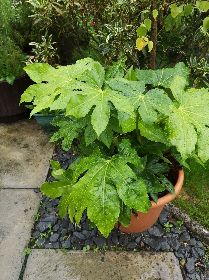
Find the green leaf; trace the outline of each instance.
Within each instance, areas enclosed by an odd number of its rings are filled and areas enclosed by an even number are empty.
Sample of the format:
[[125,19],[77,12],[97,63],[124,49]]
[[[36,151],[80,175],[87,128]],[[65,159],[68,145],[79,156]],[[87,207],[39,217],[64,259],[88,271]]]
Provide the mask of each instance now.
[[125,80],[126,79],[129,81],[137,81],[135,70],[134,71],[133,64],[128,70],[125,76]]
[[[111,90],[107,87],[104,86],[105,72],[101,64],[89,58],[85,58],[77,61],[76,64],[67,66],[61,66],[56,69],[47,64],[34,64],[29,66],[25,69],[34,81],[38,83],[29,87],[22,95],[21,102],[33,102],[34,108],[31,115],[45,109],[66,111],[66,115],[74,116],[76,118],[83,118],[90,113],[91,115],[91,122],[94,129],[98,136],[100,136],[107,126],[110,118],[110,112],[113,106],[120,112],[124,112],[132,114],[134,109],[125,96],[119,92]],[[70,144],[71,140],[69,140],[65,145]]]
[[166,152],[168,148],[167,146],[163,144],[158,142],[159,143],[155,142],[150,142],[148,139],[146,142],[146,138],[145,138],[141,147],[140,148],[141,151],[146,154],[151,155],[149,154],[154,155],[156,155],[162,158],[164,153],[166,153]]
[[152,141],[157,142],[163,143],[169,146],[168,137],[168,136],[165,130],[160,127],[159,125],[155,124],[148,124],[141,121],[140,120],[139,125],[140,134],[148,139]]
[[97,138],[97,135],[92,126],[91,123],[89,123],[86,128],[85,131],[84,135],[86,146],[88,146],[94,142]]
[[209,2],[207,1],[196,1],[196,5],[198,9],[202,12],[207,12],[209,9]]
[[140,179],[136,182],[131,182],[131,183],[128,189],[126,185],[127,184],[118,184],[117,188],[118,194],[119,196],[128,207],[132,208],[136,211],[144,212],[147,213],[151,205],[147,193],[147,189],[145,181],[142,179]]
[[119,154],[108,159],[101,156],[101,154],[97,153],[85,158],[79,159],[68,168],[73,172],[71,179],[72,184],[70,187],[66,186],[65,191],[59,205],[59,211],[63,217],[68,210],[70,218],[78,223],[82,216],[83,211],[87,209],[88,218],[96,225],[103,235],[107,237],[110,232],[118,220],[120,212],[121,199],[130,209],[134,208],[136,210],[147,211],[150,206],[149,199],[146,190],[146,186],[142,179],[137,177],[133,170],[129,167],[128,162],[135,166],[142,169],[142,163],[136,152],[131,146],[128,140],[124,140],[119,147]]
[[[144,81],[136,81],[128,80],[121,78],[117,78],[119,79],[116,79],[108,81],[108,85],[114,90],[118,91],[122,93],[126,96],[134,107],[135,109],[138,107],[138,103],[140,102],[142,94],[145,90],[145,85]],[[129,113],[131,116],[133,115]]]
[[158,156],[154,156],[150,157],[146,165],[145,171],[147,172],[147,170],[150,174],[159,176],[161,174],[168,174],[168,173],[170,169],[170,165],[169,167],[168,163],[163,162],[162,160],[163,159]]
[[63,218],[67,215],[67,211],[69,204],[71,200],[69,193],[70,192],[67,192],[63,193],[63,194],[58,206],[59,215],[62,219]]
[[54,160],[52,160],[51,159],[50,164],[54,171],[55,170],[61,169],[61,166],[59,162]]
[[184,93],[185,88],[188,84],[187,80],[183,77],[179,76],[175,76],[173,80],[170,85],[170,89],[171,89],[173,95],[177,101],[182,102],[182,100]]
[[142,37],[147,35],[147,29],[145,25],[141,24],[140,27],[137,28],[137,33],[138,37]]
[[127,58],[125,57],[120,58],[117,62],[113,62],[113,64],[107,68],[106,75],[106,79],[110,79],[114,78],[123,77],[125,72],[124,70],[126,67],[126,63],[125,65]]
[[98,63],[89,58],[84,58],[86,59],[79,60],[76,64],[67,66],[61,66],[56,69],[51,66],[47,64],[41,63],[36,63],[26,66],[25,70],[31,78],[33,80],[39,84],[30,86],[22,95],[21,102],[29,102],[33,101],[33,104],[35,107],[31,114],[33,114],[47,108],[51,108],[52,110],[59,109],[65,109],[71,95],[75,94],[74,90],[81,90],[83,86],[86,83],[91,86],[95,87],[102,86],[104,79],[104,70],[102,66]]
[[161,183],[165,188],[167,190],[172,193],[173,193],[175,192],[173,184],[163,175],[162,174],[159,178],[159,179]]
[[112,143],[113,137],[113,131],[110,126],[109,124],[106,129],[102,133],[99,137],[99,140],[105,144],[109,149]]
[[154,44],[153,45],[153,41],[149,41],[148,44],[148,48],[149,52],[151,52],[153,48]]
[[165,19],[164,24],[165,29],[167,32],[172,30],[176,24],[176,21],[175,20],[171,15],[170,13]]
[[205,127],[201,132],[199,135],[198,140],[198,155],[201,160],[201,161],[205,163],[209,158],[209,128],[207,127]]
[[177,112],[178,110],[178,115],[182,115],[183,118],[194,125],[197,131],[202,131],[205,125],[209,125],[209,112],[208,108],[209,100],[209,93],[208,89],[197,89],[193,88],[185,91],[181,98],[181,101],[178,107]]
[[100,141],[109,148],[110,148],[111,144],[112,144],[113,136],[113,129],[110,121],[110,124],[106,127],[105,131],[101,132],[103,133],[98,137],[93,128],[91,124],[91,123],[86,127],[84,135],[85,139],[86,146],[90,145],[91,144],[96,140],[98,140]]
[[41,187],[41,192],[45,195],[46,195],[52,199],[54,199],[61,196],[65,190],[70,184],[68,180],[67,182],[55,182],[47,183],[49,182],[44,183]]
[[120,113],[119,111],[118,116],[119,124],[122,130],[122,132],[127,133],[132,131],[136,129],[136,118],[134,114],[132,115],[130,115],[126,113]]
[[156,17],[157,18],[159,13],[158,10],[154,9],[152,13],[153,15],[153,17],[156,21]]
[[139,108],[138,110],[143,122],[148,123],[150,123],[157,122],[159,117],[159,113],[161,113],[165,115],[169,115],[171,111],[172,103],[171,99],[165,94],[163,90],[159,89],[155,89],[148,91],[145,95],[141,95],[140,99],[138,103]]
[[167,88],[169,88],[171,83],[172,82],[174,77],[178,75],[186,79],[188,79],[189,74],[189,70],[185,65],[185,64],[180,62],[173,68],[167,68],[155,70],[142,70],[136,69],[136,74],[138,81],[142,81],[146,84],[150,84],[154,86],[161,86]]
[[193,11],[193,5],[192,4],[188,4],[184,6],[184,16],[186,16],[186,17],[191,15]]
[[197,141],[197,135],[193,125],[188,121],[187,117],[181,109],[175,109],[174,111],[169,118],[168,127],[169,136],[171,144],[174,145],[181,154],[184,160],[185,159],[189,157],[195,149],[195,148]]
[[104,171],[103,175],[105,180],[101,181],[101,185],[96,185],[91,188],[90,187],[89,196],[90,198],[88,202],[87,209],[87,213],[88,217],[92,222],[96,224],[101,233],[107,238],[111,230],[115,225],[115,224],[119,217],[120,211],[120,202],[116,189],[106,182],[107,179],[106,176],[107,167]]
[[77,181],[81,174],[82,175],[89,169],[96,165],[98,158],[100,158],[101,155],[96,150],[93,154],[87,157],[79,158],[69,166],[69,170],[73,171],[73,181],[76,182],[78,182]]
[[56,169],[52,171],[52,175],[56,180],[60,180],[63,181],[68,180],[68,176],[70,176],[70,174],[66,174],[67,172],[63,169],[59,168],[61,169]]
[[146,166],[142,175],[146,183],[148,192],[154,201],[157,202],[159,193],[160,193],[166,190],[173,192],[173,186],[171,182],[163,175],[168,173],[170,169],[170,168],[169,164],[163,161],[161,157],[151,155],[153,156],[148,156],[148,158]]
[[98,89],[89,89],[88,94],[84,95],[78,94],[76,96],[72,97],[67,107],[66,112],[67,115],[71,115],[77,118],[85,117],[89,112],[92,107],[94,107],[92,114],[91,121],[93,127],[98,136],[105,130],[108,124],[110,116],[110,101],[118,111],[126,112],[131,114],[133,112],[133,108],[131,104],[128,99],[124,96],[115,91],[110,90],[108,89],[104,90]]
[[126,205],[122,203],[120,213],[119,219],[118,219],[121,224],[126,227],[128,227],[130,223],[131,219],[131,215],[132,213],[131,209],[126,206]]
[[171,15],[174,19],[175,18],[183,12],[183,5],[178,6],[175,4],[171,4],[170,7],[171,11]]
[[52,80],[52,79],[54,75],[56,70],[50,65],[46,63],[34,63],[29,65],[24,68],[25,71],[28,75],[34,82],[39,83]]
[[120,156],[124,157],[126,161],[132,164],[139,169],[143,170],[144,168],[143,162],[141,158],[138,155],[135,149],[133,148],[132,147],[130,141],[127,139],[123,139],[121,143],[119,145],[118,149]]
[[84,183],[82,179],[76,184],[75,184],[69,196],[68,195],[68,200],[65,202],[68,202],[68,213],[71,220],[73,222],[74,218],[75,220],[78,225],[82,217],[84,211],[86,210],[88,202],[88,198],[87,187]]
[[150,195],[155,202],[157,202],[158,198],[158,194],[161,192],[165,191],[165,186],[161,184],[158,178],[158,177],[148,173],[148,174],[145,175],[145,181],[147,185],[147,190]]
[[7,83],[11,85],[13,85],[13,84],[15,80],[15,76],[7,76],[6,79]]
[[149,41],[149,39],[147,37],[143,36],[139,38],[137,38],[136,43],[136,48],[140,51],[142,51],[147,45]]
[[54,85],[43,83],[41,84],[34,84],[28,87],[21,97],[21,103],[24,102],[33,102],[34,108],[31,113],[30,115],[32,116],[34,114],[43,111],[44,109],[48,109],[53,103],[56,97],[57,97],[59,93],[60,92],[56,91],[56,86]]
[[151,29],[152,21],[149,19],[145,19],[144,21],[144,25],[145,25],[147,30],[150,31]]
[[137,178],[135,174],[132,170],[131,168],[124,164],[125,163],[123,158],[119,158],[115,160],[114,165],[112,163],[112,168],[110,176],[111,176],[111,180],[115,182],[118,193],[119,196],[124,203],[124,204],[130,208],[132,208],[137,211],[146,212],[147,212],[150,206],[150,204],[146,189],[146,186],[144,182],[141,178]]
[[63,117],[60,118],[56,118],[54,119],[52,124],[58,128],[57,132],[54,133],[50,140],[52,142],[56,142],[61,141],[63,150],[68,151],[70,148],[74,139],[78,138],[81,132],[85,125],[85,122],[81,120],[77,121],[74,120],[69,118]]
[[206,17],[203,21],[203,28],[205,32],[208,32],[209,26],[209,17]]

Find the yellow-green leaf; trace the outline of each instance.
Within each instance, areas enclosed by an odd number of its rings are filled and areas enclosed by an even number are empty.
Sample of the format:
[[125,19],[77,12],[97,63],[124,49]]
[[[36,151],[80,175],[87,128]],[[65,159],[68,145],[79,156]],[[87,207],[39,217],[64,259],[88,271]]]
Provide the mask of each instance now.
[[157,9],[154,9],[152,15],[153,13],[153,17],[156,21],[156,17],[157,18],[159,13]]
[[171,11],[171,15],[174,19],[175,18],[183,12],[183,5],[179,6],[175,5],[177,4],[172,4],[171,6],[170,4]]
[[207,12],[209,9],[209,2],[207,1],[197,1],[196,4],[197,8],[202,12]]
[[136,43],[136,48],[140,51],[144,49],[148,43],[148,41],[149,41],[147,37],[140,37],[142,38],[137,38]]
[[148,44],[148,48],[150,53],[152,51],[153,47],[154,46],[153,41],[149,41]]
[[150,31],[152,23],[153,22],[149,19],[145,19],[144,21],[144,25],[145,25],[147,30]]
[[206,17],[203,21],[203,28],[205,32],[207,32],[209,28],[209,17]]

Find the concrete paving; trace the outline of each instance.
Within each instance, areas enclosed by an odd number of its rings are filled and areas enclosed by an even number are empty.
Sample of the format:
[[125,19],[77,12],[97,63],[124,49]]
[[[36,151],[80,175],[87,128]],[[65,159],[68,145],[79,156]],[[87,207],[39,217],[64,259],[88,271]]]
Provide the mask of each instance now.
[[[45,181],[53,151],[53,146],[47,141],[50,141],[33,119],[32,121],[22,121],[12,124],[0,124],[0,236],[0,280],[19,280],[21,269],[25,258],[24,251],[28,244],[30,237],[34,221],[34,216],[37,212],[40,199],[37,193],[30,189],[39,187],[41,183]],[[29,257],[22,280],[123,280],[183,280],[178,262],[173,253],[133,252],[87,252],[55,250],[40,250],[34,249]]]
[[0,192],[0,280],[18,280],[24,258],[24,249],[27,245],[30,239],[31,231],[34,221],[34,216],[37,211],[40,199],[36,193],[32,190],[17,190],[1,189]]
[[50,144],[48,136],[44,133],[38,124],[33,120],[27,120],[9,124],[0,124],[0,188],[38,188],[45,180],[49,166],[49,162],[52,156],[53,150],[53,145]]
[[60,250],[33,250],[31,255],[29,257],[23,280],[105,280],[179,280],[183,280],[178,262],[173,253],[134,252],[106,252],[102,253],[98,252],[90,252],[86,253],[77,251],[78,252],[64,252]]

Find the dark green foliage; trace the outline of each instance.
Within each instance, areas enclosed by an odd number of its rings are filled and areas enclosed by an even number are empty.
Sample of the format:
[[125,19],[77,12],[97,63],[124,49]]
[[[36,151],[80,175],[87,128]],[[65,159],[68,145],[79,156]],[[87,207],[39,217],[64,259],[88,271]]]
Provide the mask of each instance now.
[[[35,54],[38,58],[38,62],[49,62],[63,64],[68,64],[75,61],[80,58],[88,56],[100,61],[106,66],[122,57],[127,57],[126,64],[129,66],[133,65],[142,68],[147,68],[150,55],[147,48],[140,52],[136,50],[136,46],[137,30],[140,25],[147,24],[148,33],[151,33],[150,22],[151,17],[150,10],[151,0],[142,1],[122,0],[124,1],[107,0],[103,1],[87,0],[74,1],[68,0],[53,1],[29,0],[31,17],[33,20],[33,40],[39,45],[43,43],[43,37],[46,41],[50,37],[55,44],[53,51],[55,51],[53,60],[47,60],[46,55],[52,52],[52,44],[44,45],[49,51],[43,54],[39,48]],[[189,65],[190,58],[196,57],[199,63],[205,57],[208,63],[207,52],[208,54],[209,39],[206,27],[208,23],[205,21],[205,29],[203,29],[203,22],[207,14],[207,8],[201,0],[197,6],[195,1],[179,0],[174,3],[167,1],[158,1],[158,15],[157,19],[158,27],[157,50],[157,68],[171,67],[179,61],[183,61]],[[196,79],[196,71],[193,71],[194,79]],[[41,59],[41,55],[45,57],[45,60]]]
[[8,83],[12,84],[15,78],[19,77],[24,74],[23,68],[25,64],[26,60],[26,54],[23,52],[28,43],[29,37],[29,29],[30,25],[28,17],[28,13],[27,4],[21,1],[18,2],[10,0],[0,0],[0,56],[0,80],[7,80]]

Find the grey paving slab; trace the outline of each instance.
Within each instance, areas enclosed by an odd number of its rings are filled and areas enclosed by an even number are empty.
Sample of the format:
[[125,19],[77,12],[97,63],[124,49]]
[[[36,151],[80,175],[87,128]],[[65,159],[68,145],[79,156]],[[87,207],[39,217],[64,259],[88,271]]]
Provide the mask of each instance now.
[[49,162],[52,156],[53,150],[53,145],[50,144],[48,137],[34,120],[25,120],[10,124],[0,124],[0,188],[34,188],[39,187],[41,183],[45,181],[49,166]]
[[18,280],[21,269],[24,256],[23,252],[29,241],[32,227],[34,220],[34,216],[37,211],[40,199],[36,193],[32,190],[17,190],[1,189],[0,192],[0,280]]
[[31,255],[29,257],[23,280],[111,280],[183,280],[178,262],[173,253],[134,252],[110,252],[100,253],[90,252],[86,253],[82,252],[64,252],[60,250],[33,250]]

